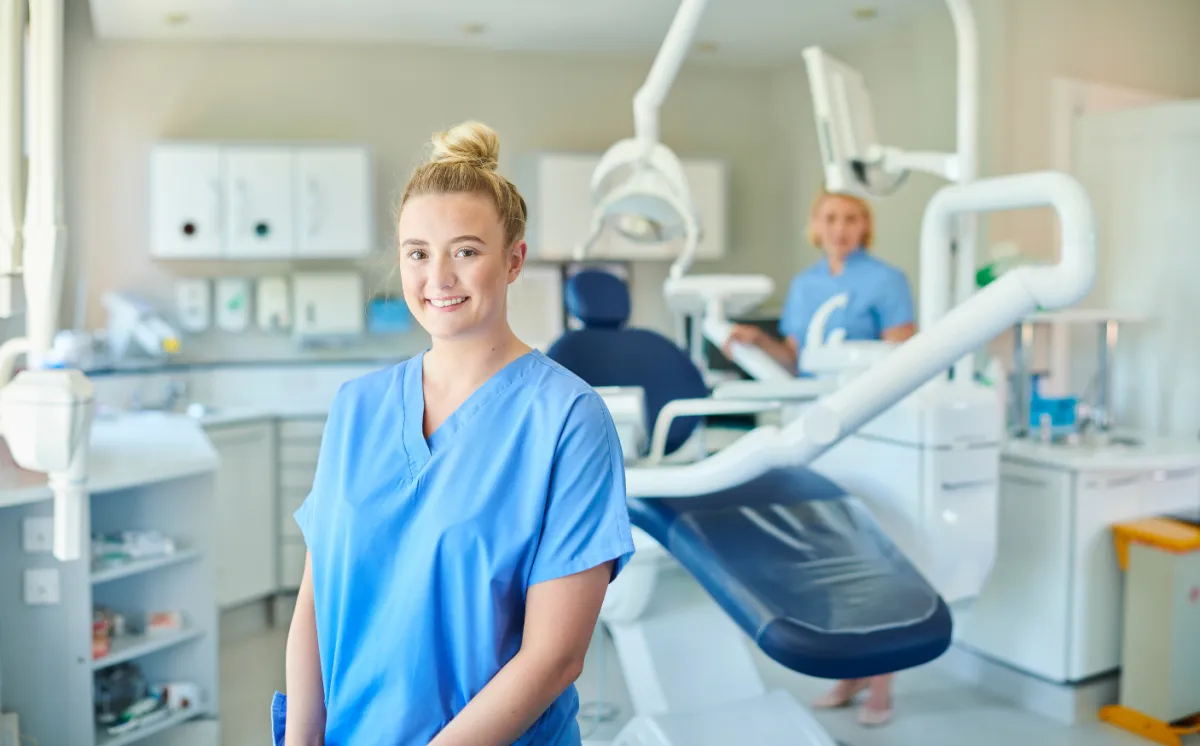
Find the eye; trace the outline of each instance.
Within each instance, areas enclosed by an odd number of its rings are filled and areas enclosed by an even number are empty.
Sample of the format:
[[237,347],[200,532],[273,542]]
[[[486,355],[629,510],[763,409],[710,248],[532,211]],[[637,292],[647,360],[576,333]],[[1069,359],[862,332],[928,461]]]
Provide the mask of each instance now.
[[462,247],[455,252],[455,256],[461,257],[465,258],[466,257],[477,255],[479,253],[476,249],[469,247]]
[[414,249],[407,253],[408,259],[416,260],[420,260],[426,258],[425,250],[418,249]]

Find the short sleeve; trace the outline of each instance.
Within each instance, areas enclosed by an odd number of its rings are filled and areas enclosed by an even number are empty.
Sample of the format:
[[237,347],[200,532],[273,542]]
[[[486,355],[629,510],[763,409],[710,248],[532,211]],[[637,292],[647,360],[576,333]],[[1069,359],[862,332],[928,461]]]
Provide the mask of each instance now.
[[813,314],[813,311],[804,291],[803,284],[800,277],[796,277],[790,284],[779,323],[779,332],[783,338],[792,337],[796,339],[798,343],[802,343]]
[[900,270],[888,273],[881,295],[878,308],[880,323],[880,330],[884,331],[913,322],[915,318],[913,301],[910,287],[906,277]]
[[613,579],[632,558],[634,548],[628,513],[623,455],[615,426],[607,409],[598,395],[590,392],[573,403],[559,439],[553,460],[542,530],[532,565],[529,581],[531,585],[581,572],[614,559]]
[[313,531],[316,516],[320,513],[323,494],[328,492],[326,485],[329,473],[337,471],[336,466],[330,462],[338,456],[338,450],[334,447],[338,440],[336,436],[341,420],[342,402],[344,398],[345,383],[334,397],[324,425],[312,487],[305,499],[293,514],[295,520],[304,538],[306,544],[311,550],[313,539]]

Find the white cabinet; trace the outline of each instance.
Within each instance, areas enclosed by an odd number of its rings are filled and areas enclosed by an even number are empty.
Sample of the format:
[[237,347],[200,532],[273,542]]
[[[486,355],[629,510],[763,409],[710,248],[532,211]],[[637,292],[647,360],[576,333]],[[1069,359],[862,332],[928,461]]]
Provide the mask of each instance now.
[[293,516],[311,491],[315,475],[325,421],[323,416],[284,419],[279,424],[280,451],[278,461],[279,477],[278,534],[280,538],[278,588],[282,591],[298,590],[302,577],[306,550],[304,539]]
[[229,258],[246,259],[276,259],[289,257],[294,251],[294,215],[292,194],[293,174],[293,156],[288,150],[273,148],[247,148],[227,149],[224,153],[223,184],[229,207],[225,215],[226,254]]
[[295,203],[297,207],[296,236],[296,255],[300,257],[324,257],[357,256],[367,253],[372,242],[372,224],[370,170],[369,157],[364,149],[326,147],[298,150],[295,159]]
[[219,455],[220,463],[216,481],[217,538],[216,543],[217,603],[220,608],[227,608],[272,595],[277,589],[278,555],[276,525],[277,493],[277,448],[273,420],[207,427],[206,433]]
[[151,157],[150,179],[151,245],[155,257],[176,259],[220,257],[223,253],[223,229],[221,222],[221,152],[215,145],[193,144],[172,144],[157,148]]
[[370,254],[374,244],[372,175],[369,153],[362,147],[325,145],[287,146],[190,142],[168,142],[155,145],[150,156],[150,254],[159,259],[239,259],[243,260],[356,258]]
[[[529,215],[527,238],[530,258],[543,261],[571,261],[576,246],[586,239],[591,224],[592,202],[590,191],[591,175],[601,159],[598,154],[533,154],[522,159],[515,174],[515,183],[527,200]],[[697,260],[722,258],[727,251],[728,169],[723,161],[712,159],[681,159],[701,224],[702,234],[696,253]],[[675,258],[684,244],[680,239],[655,247],[645,247],[621,238],[612,231],[607,231],[589,252],[588,259],[668,261]]]
[[1110,525],[1118,522],[1193,508],[1200,494],[1200,454],[1168,466],[1129,468],[1099,464],[1087,467],[1027,457],[1037,447],[1019,441],[1009,444],[1001,465],[997,557],[989,577],[976,601],[956,622],[957,640],[993,659],[1052,682],[1077,682],[1107,673],[1121,666],[1122,578],[1118,567]]

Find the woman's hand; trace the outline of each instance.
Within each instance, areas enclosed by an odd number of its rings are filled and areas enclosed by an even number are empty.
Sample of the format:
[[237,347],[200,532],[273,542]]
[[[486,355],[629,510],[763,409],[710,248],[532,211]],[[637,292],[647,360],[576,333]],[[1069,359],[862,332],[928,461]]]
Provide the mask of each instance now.
[[768,340],[768,335],[760,327],[743,324],[733,325],[731,332],[724,343],[723,352],[728,357],[732,358],[732,344],[738,343],[762,348],[764,340]]

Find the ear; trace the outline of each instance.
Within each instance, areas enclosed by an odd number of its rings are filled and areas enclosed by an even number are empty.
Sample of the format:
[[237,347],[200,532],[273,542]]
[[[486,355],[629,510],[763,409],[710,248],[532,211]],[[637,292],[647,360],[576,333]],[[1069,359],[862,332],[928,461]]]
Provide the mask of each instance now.
[[517,279],[525,262],[527,254],[527,244],[523,239],[515,242],[509,254],[508,284],[510,284]]

